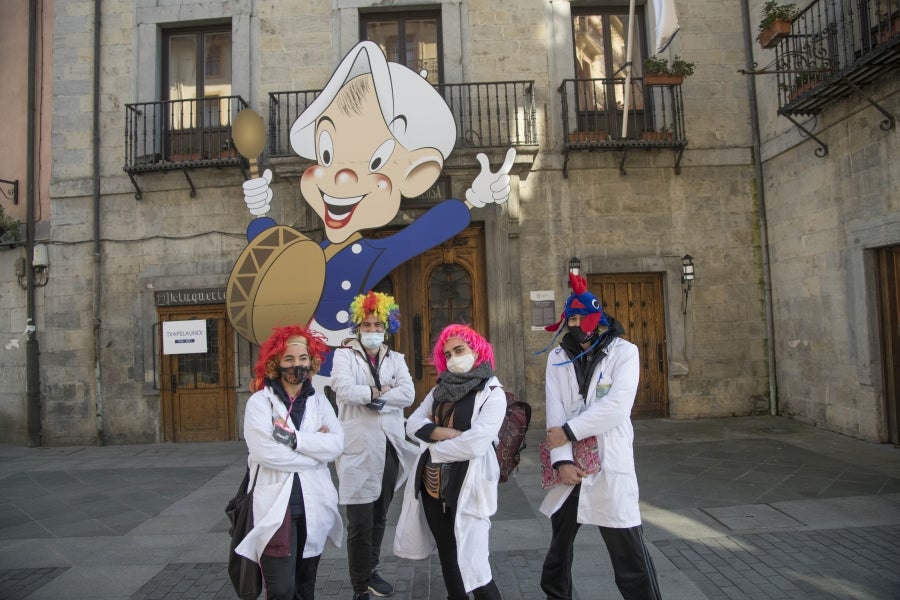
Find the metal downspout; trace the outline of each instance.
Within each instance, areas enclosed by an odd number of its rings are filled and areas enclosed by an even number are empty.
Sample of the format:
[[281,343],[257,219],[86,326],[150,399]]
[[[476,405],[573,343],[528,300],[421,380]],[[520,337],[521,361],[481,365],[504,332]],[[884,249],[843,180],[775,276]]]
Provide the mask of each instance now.
[[37,117],[35,79],[37,32],[37,0],[30,0],[28,12],[29,27],[28,40],[27,88],[26,149],[26,296],[26,356],[26,416],[28,440],[28,447],[40,446],[42,442],[41,405],[39,367],[39,346],[36,329],[35,286],[34,271],[32,267],[35,241],[35,158],[35,121]]
[[99,152],[100,144],[100,43],[101,17],[101,0],[94,1],[93,87],[93,99],[92,116],[93,120],[92,145],[93,211],[93,342],[96,394],[96,442],[98,446],[104,445],[103,397],[100,332],[101,318],[101,266],[100,243],[100,160]]
[[[769,395],[769,411],[771,415],[777,415],[779,411],[778,406],[776,368],[774,346],[774,326],[767,221],[765,190],[760,149],[761,148],[756,86],[754,77],[749,75],[748,80],[752,141],[753,162],[758,210],[765,316],[767,341],[766,348],[768,367]],[[746,66],[746,70],[750,71],[754,69],[749,4],[749,0],[744,0],[741,5]]]

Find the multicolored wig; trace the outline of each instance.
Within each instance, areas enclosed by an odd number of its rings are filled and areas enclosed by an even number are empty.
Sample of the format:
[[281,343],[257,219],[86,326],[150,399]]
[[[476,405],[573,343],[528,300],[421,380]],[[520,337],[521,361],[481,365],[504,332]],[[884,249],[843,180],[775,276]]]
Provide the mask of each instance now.
[[483,337],[467,325],[459,324],[452,324],[445,327],[439,335],[433,350],[433,361],[439,375],[447,370],[446,360],[444,356],[444,346],[448,339],[455,337],[464,340],[478,356],[477,361],[473,368],[488,361],[493,369],[495,365],[494,356],[491,344]]
[[386,334],[396,333],[400,327],[400,314],[399,307],[392,296],[379,292],[369,291],[368,293],[358,295],[351,301],[350,310],[351,332],[356,334],[359,326],[369,313],[373,313],[378,320],[384,324]]
[[279,370],[281,359],[284,354],[289,342],[299,342],[306,346],[310,357],[310,375],[315,374],[325,359],[328,348],[326,340],[320,333],[309,330],[298,324],[273,329],[272,335],[260,346],[258,359],[254,369],[254,378],[250,384],[250,392],[256,392],[263,388],[265,378],[278,379],[280,375]]

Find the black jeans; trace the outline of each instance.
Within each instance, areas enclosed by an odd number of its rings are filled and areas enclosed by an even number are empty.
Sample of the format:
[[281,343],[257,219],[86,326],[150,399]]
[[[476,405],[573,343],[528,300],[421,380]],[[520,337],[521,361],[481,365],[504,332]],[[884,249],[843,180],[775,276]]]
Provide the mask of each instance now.
[[[444,507],[443,501],[432,498],[423,489],[420,494],[425,516],[430,530],[436,542],[444,581],[448,593],[447,600],[469,600],[464,586],[458,564],[456,542],[454,530],[455,508]],[[495,582],[492,580],[486,584],[473,590],[474,600],[501,600],[501,596]]]
[[[661,600],[655,569],[643,539],[641,526],[629,528],[612,528],[599,526],[600,530],[611,560],[618,589],[625,600]],[[581,526],[577,521],[577,509],[581,486],[577,485],[562,506],[551,516],[552,534],[550,546],[544,562],[541,577],[541,587],[548,600],[572,600],[572,565],[574,557],[574,540]]]
[[263,573],[265,585],[265,599],[270,600],[314,600],[316,577],[320,556],[302,559],[303,549],[306,539],[306,526],[305,515],[301,514],[292,516],[290,524],[291,540],[291,554],[285,557],[261,556],[260,563]]
[[385,464],[382,479],[381,495],[372,503],[347,505],[346,510],[348,520],[347,533],[347,552],[350,578],[354,593],[358,594],[366,591],[371,573],[375,570],[379,562],[382,542],[384,535],[388,511],[393,497],[399,469],[399,461],[396,452],[390,442],[386,442]]

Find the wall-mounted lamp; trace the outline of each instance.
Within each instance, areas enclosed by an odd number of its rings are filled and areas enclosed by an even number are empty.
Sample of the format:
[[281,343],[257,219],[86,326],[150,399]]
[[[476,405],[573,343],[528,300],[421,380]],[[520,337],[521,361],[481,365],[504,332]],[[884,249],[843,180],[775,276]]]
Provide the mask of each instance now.
[[691,289],[695,274],[694,269],[693,257],[687,254],[682,257],[682,273],[683,303],[683,313],[685,315],[689,293]]
[[574,256],[568,260],[568,272],[576,275],[580,275],[582,264],[581,260],[577,257]]
[[[43,287],[49,282],[49,256],[47,244],[39,243],[34,245],[32,267],[35,279],[34,284],[37,287]],[[25,279],[27,275],[26,266],[27,261],[21,257],[16,263],[15,269],[19,284],[23,289],[27,289]]]

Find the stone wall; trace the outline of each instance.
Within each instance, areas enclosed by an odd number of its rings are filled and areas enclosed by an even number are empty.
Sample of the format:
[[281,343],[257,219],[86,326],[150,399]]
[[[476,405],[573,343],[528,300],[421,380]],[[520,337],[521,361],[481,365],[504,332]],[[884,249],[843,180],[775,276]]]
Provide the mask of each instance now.
[[[573,76],[571,14],[568,2],[442,2],[445,82],[535,80],[539,147],[523,149],[514,170],[509,204],[473,212],[473,219],[485,221],[491,334],[506,384],[533,405],[536,427],[543,424],[544,355],[532,354],[549,343],[549,335],[530,330],[529,291],[554,289],[559,308],[566,296],[565,265],[571,255],[582,258],[584,273],[650,272],[663,274],[670,416],[677,419],[757,414],[771,410],[758,200],[766,201],[774,306],[778,401],[782,414],[872,440],[883,435],[870,248],[900,241],[896,131],[880,131],[878,113],[856,97],[834,107],[817,124],[831,145],[831,155],[821,160],[773,106],[775,89],[771,79],[756,77],[763,144],[764,198],[758,198],[754,176],[748,79],[737,71],[746,65],[739,3],[677,2],[682,29],[670,51],[698,64],[683,86],[688,144],[677,175],[670,150],[630,151],[623,166],[620,152],[571,152],[565,177],[559,84]],[[194,169],[195,199],[180,171],[139,175],[141,201],[123,170],[125,103],[158,100],[159,27],[182,20],[232,19],[235,91],[267,118],[268,92],[319,89],[358,35],[359,10],[383,6],[384,2],[252,2],[241,0],[188,4],[172,1],[104,2],[101,68],[100,203],[100,383],[96,378],[94,350],[93,184],[91,166],[91,31],[83,28],[94,2],[74,0],[57,4],[54,62],[51,281],[38,291],[45,444],[93,443],[101,426],[106,443],[154,442],[160,440],[160,397],[153,364],[154,289],[222,287],[244,243],[249,216],[242,200],[243,173],[237,168]],[[5,378],[0,395],[0,440],[21,443],[24,435],[24,339],[15,331],[24,311],[24,295],[11,277],[13,252],[0,252],[0,332],[6,332],[0,370],[23,374]],[[296,181],[303,166],[297,158],[268,161],[275,171],[271,218],[309,232],[321,227],[300,196]],[[462,151],[449,160],[455,195],[462,194],[478,166]],[[687,305],[682,311],[681,255],[692,254],[697,274]],[[891,111],[900,112],[896,83],[883,83],[872,91]],[[242,376],[237,411],[242,415],[248,378]]]

